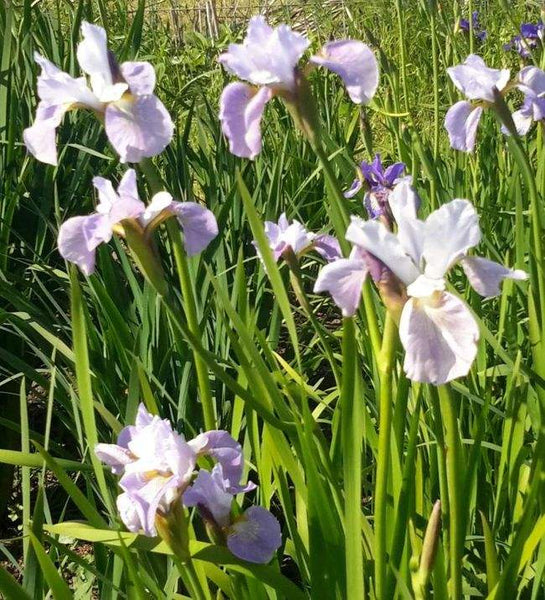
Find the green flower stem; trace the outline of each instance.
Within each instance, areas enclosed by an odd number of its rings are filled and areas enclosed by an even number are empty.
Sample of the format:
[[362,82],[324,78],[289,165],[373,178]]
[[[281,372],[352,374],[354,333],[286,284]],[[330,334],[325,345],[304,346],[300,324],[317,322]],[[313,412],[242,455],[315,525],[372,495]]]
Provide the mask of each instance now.
[[447,471],[449,514],[449,538],[450,542],[449,553],[451,592],[451,597],[456,600],[462,597],[462,557],[463,543],[462,516],[461,512],[462,506],[460,493],[462,489],[461,466],[461,450],[457,416],[449,388],[446,384],[438,387],[438,392],[441,412],[445,434]]
[[[167,229],[172,246],[184,302],[184,309],[189,329],[194,336],[200,340],[202,336],[200,329],[195,296],[187,261],[187,256],[184,250],[179,229],[174,220],[170,219],[167,223]],[[193,350],[195,366],[200,393],[205,429],[212,430],[217,428],[215,405],[210,386],[209,372],[205,363],[197,351]]]
[[[196,301],[187,261],[187,256],[183,247],[180,231],[173,220],[169,219],[166,225],[172,247],[182,293],[185,314],[189,331],[198,339],[202,337],[200,331]],[[193,349],[195,367],[203,412],[203,416],[205,428],[209,430],[216,429],[216,415],[215,406],[211,390],[208,370],[205,363],[197,351]],[[150,159],[143,159],[139,165],[153,193],[161,191],[164,187],[160,174]],[[162,296],[166,296],[166,289],[164,294],[160,292]]]
[[392,315],[387,312],[381,350],[378,362],[380,377],[380,398],[379,431],[376,483],[374,500],[375,510],[375,598],[385,598],[386,587],[387,559],[386,519],[387,513],[387,493],[388,475],[390,464],[390,446],[392,422],[392,375],[397,334],[397,326]]
[[[349,221],[348,214],[346,208],[346,202],[336,177],[331,166],[329,159],[322,146],[318,143],[314,143],[312,146],[321,164],[329,191],[333,202],[331,206],[331,217],[337,237],[344,255],[347,256],[349,249],[349,244],[345,238],[346,229]],[[374,356],[378,356],[380,349],[380,335],[376,313],[369,278],[364,283],[362,296],[365,315]]]
[[362,407],[358,399],[361,395],[357,393],[357,360],[356,343],[354,322],[352,318],[344,318],[343,323],[343,341],[342,345],[343,371],[340,401],[341,407],[343,463],[345,494],[345,544],[346,566],[346,598],[365,598],[363,567],[363,553],[361,533],[361,503],[362,483],[361,479],[362,453]]

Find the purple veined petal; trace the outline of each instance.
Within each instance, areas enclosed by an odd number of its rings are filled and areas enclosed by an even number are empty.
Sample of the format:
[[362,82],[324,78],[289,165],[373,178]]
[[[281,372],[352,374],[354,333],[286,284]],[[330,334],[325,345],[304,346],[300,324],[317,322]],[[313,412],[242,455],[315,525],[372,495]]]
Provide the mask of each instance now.
[[119,183],[118,188],[118,192],[119,196],[128,197],[139,200],[137,184],[136,171],[133,169],[127,169]]
[[262,147],[260,124],[265,105],[272,97],[272,92],[268,87],[263,87],[257,90],[243,83],[233,82],[225,87],[221,95],[219,116],[224,134],[229,142],[229,149],[235,156],[253,159],[260,153]]
[[445,119],[445,127],[449,136],[450,144],[453,149],[465,152],[473,152],[475,145],[477,129],[482,113],[482,107],[475,107],[470,102],[464,101],[459,101],[452,106],[447,112]]
[[285,24],[273,29],[267,25],[263,16],[255,16],[250,21],[247,36],[242,44],[230,44],[227,51],[219,57],[219,62],[230,72],[242,79],[256,85],[276,85],[289,89],[293,88],[295,81],[295,68],[300,58],[310,44],[305,37],[293,31]]
[[41,101],[38,106],[34,123],[31,127],[25,129],[23,133],[23,137],[26,148],[35,158],[41,162],[57,166],[56,128],[60,123],[66,111],[65,105],[48,105],[45,101]]
[[193,256],[203,251],[218,234],[218,227],[216,219],[212,211],[195,202],[172,202],[169,209],[175,214],[182,228],[184,236],[184,244],[186,252],[189,256]]
[[125,97],[117,102],[108,105],[105,112],[105,129],[109,140],[120,157],[120,162],[140,162],[143,158],[155,156],[163,151],[173,138],[174,125],[168,112],[160,100],[154,95],[139,96]]
[[363,186],[363,182],[359,179],[355,179],[352,183],[349,189],[344,192],[344,197],[348,199],[352,198],[361,190]]
[[129,86],[130,92],[135,95],[152,95],[156,84],[156,76],[154,68],[149,62],[123,62],[120,66],[122,76]]
[[422,255],[425,261],[425,275],[432,279],[442,279],[452,265],[465,255],[469,249],[477,245],[481,239],[481,233],[478,216],[473,206],[469,201],[461,199],[455,199],[432,212],[425,221],[423,250]]
[[506,69],[494,69],[487,67],[482,58],[476,55],[469,55],[463,64],[447,68],[447,72],[455,86],[470,100],[484,100],[491,102],[495,102],[494,87],[500,91],[506,86],[510,78],[510,70]]
[[280,525],[277,519],[265,508],[258,506],[252,506],[245,511],[229,528],[227,535],[227,545],[229,549],[236,557],[253,563],[262,564],[269,563],[282,543]]
[[328,292],[337,306],[341,308],[343,316],[348,317],[354,315],[359,306],[361,299],[363,285],[368,273],[367,263],[362,259],[348,258],[341,258],[323,267],[320,271],[314,287],[314,292],[318,293],[323,292]]
[[399,328],[400,339],[406,352],[404,368],[408,378],[414,381],[442,385],[456,378],[467,375],[476,356],[479,336],[479,328],[472,314],[464,302],[448,292],[436,292],[432,297],[420,299],[410,298],[403,308]]
[[417,218],[417,210],[419,203],[418,197],[408,180],[403,180],[398,183],[391,192],[388,200],[391,211],[398,227],[397,236],[406,253],[411,257],[415,265],[420,266],[423,251],[424,233],[425,224]]
[[514,270],[507,268],[502,265],[484,258],[475,256],[466,256],[460,261],[463,269],[471,285],[477,293],[484,297],[492,297],[500,294],[500,284],[504,279],[525,280],[528,278],[527,273],[521,270]]
[[[117,73],[113,72],[112,65],[113,57],[110,56],[107,46],[107,40],[106,31],[101,27],[83,21],[81,28],[83,39],[78,45],[77,52],[77,58],[82,70],[90,76],[92,90],[101,102],[110,102],[119,100],[128,88],[127,83],[117,80]],[[119,69],[116,64],[115,70]]]
[[359,246],[380,260],[403,282],[407,285],[413,282],[420,274],[419,270],[401,244],[397,236],[392,233],[381,223],[377,221],[364,221],[356,217],[352,217],[346,233],[346,239],[352,243]]
[[199,507],[212,517],[217,524],[221,527],[228,525],[230,520],[230,515],[233,496],[225,490],[218,479],[213,477],[208,471],[201,469],[192,485],[183,493],[182,500],[185,506],[190,507],[194,506]]
[[383,178],[384,184],[389,187],[393,187],[399,177],[401,177],[406,167],[404,163],[399,162],[393,164],[386,168]]
[[310,62],[327,68],[340,76],[344,83],[350,98],[355,104],[368,104],[375,94],[378,84],[379,76],[378,63],[371,49],[362,42],[354,40],[341,40],[328,43],[322,48],[320,55],[311,57]]
[[314,246],[317,252],[330,263],[343,257],[339,242],[336,237],[326,234],[321,234],[316,237],[314,241]]
[[124,492],[116,498],[116,505],[121,519],[127,529],[131,532],[136,533],[144,528],[145,518],[145,512],[140,502],[133,499],[129,493]]
[[281,232],[285,232],[288,228],[290,224],[285,212],[283,212],[280,216],[278,220],[278,226]]
[[112,233],[111,226],[106,216],[97,213],[93,215],[72,217],[62,224],[59,231],[58,240],[58,248],[59,252],[64,259],[77,265],[84,274],[88,276],[94,272],[95,264],[95,249],[102,242],[107,242],[111,239]]
[[116,444],[110,444],[100,443],[96,445],[94,450],[96,455],[100,461],[110,466],[113,474],[119,475],[123,473],[125,465],[133,461],[134,458],[127,448]]

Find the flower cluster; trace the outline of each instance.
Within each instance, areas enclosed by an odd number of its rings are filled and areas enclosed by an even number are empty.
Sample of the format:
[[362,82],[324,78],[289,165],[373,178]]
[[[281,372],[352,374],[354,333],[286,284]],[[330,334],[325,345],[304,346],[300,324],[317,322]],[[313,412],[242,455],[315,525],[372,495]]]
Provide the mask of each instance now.
[[[463,64],[451,67],[447,71],[454,84],[467,98],[456,103],[448,110],[445,119],[445,127],[448,133],[451,145],[455,149],[467,152],[473,152],[475,145],[478,125],[484,108],[491,107],[496,109],[503,121],[502,131],[506,134],[512,133],[506,118],[511,121],[518,134],[523,135],[527,133],[533,121],[542,121],[545,116],[545,72],[534,66],[529,66],[522,69],[513,82],[509,69],[494,69],[487,67],[482,58],[476,55],[470,55]],[[502,112],[503,104],[502,96],[513,88],[517,88],[524,93],[524,101],[522,107],[511,115],[506,115]]]
[[461,264],[473,288],[484,297],[498,295],[500,282],[505,278],[526,279],[526,274],[519,270],[513,271],[487,259],[468,255],[468,250],[480,243],[481,235],[477,215],[472,205],[466,200],[455,199],[430,214],[424,222],[417,218],[418,200],[408,181],[401,181],[389,197],[389,207],[397,225],[397,233],[392,233],[384,222],[353,217],[346,233],[346,239],[355,246],[350,258],[341,258],[325,266],[321,271],[315,285],[315,292],[328,291],[345,316],[352,316],[359,306],[363,284],[370,270],[368,254],[381,262],[386,270],[379,279],[388,283],[387,291],[393,296],[399,307],[393,306],[389,298],[390,308],[401,310],[399,326],[400,339],[406,352],[404,366],[407,376],[414,381],[441,384],[467,374],[476,355],[479,336],[478,325],[466,304],[455,295],[446,290],[445,274],[457,263]]
[[507,51],[514,49],[521,57],[526,58],[531,57],[531,51],[543,45],[544,34],[544,25],[542,21],[535,23],[525,23],[520,25],[520,34],[516,35],[507,43],[502,47]]
[[[247,35],[242,44],[231,44],[226,52],[219,57],[220,63],[232,74],[249,83],[235,82],[228,84],[221,95],[219,113],[223,131],[229,142],[230,151],[237,156],[252,159],[260,153],[262,145],[260,123],[266,103],[276,95],[306,111],[309,107],[301,106],[309,101],[302,90],[303,71],[297,65],[310,44],[306,37],[293,31],[286,24],[272,29],[262,15],[250,19]],[[310,64],[325,67],[341,77],[352,101],[358,104],[367,104],[373,97],[378,85],[378,65],[373,52],[364,43],[353,40],[340,40],[327,43],[318,55],[310,57]]]
[[36,53],[35,60],[41,68],[41,74],[38,79],[38,95],[40,99],[34,124],[24,132],[24,141],[29,151],[39,160],[53,165],[57,165],[56,130],[67,111],[77,108],[86,108],[95,112],[104,122],[105,131],[112,145],[119,154],[121,162],[139,162],[142,158],[156,156],[170,143],[173,133],[173,123],[165,107],[153,93],[155,86],[155,71],[148,62],[125,62],[119,65],[112,53],[108,50],[106,33],[103,28],[84,22],[81,27],[83,38],[77,49],[77,58],[82,71],[88,76],[89,82],[84,77],[74,78],[59,69],[47,59]]
[[[234,555],[244,560],[257,563],[268,563],[281,544],[280,524],[270,512],[259,506],[250,507],[239,516],[234,516],[232,509],[234,495],[254,490],[255,484],[240,485],[244,466],[241,446],[225,430],[208,431],[189,441],[173,430],[169,421],[150,414],[140,403],[134,425],[125,427],[120,433],[116,444],[98,444],[94,450],[99,459],[110,467],[113,473],[120,477],[119,484],[122,491],[117,498],[117,506],[121,519],[130,532],[141,532],[148,537],[157,535],[156,519],[158,515],[169,515],[175,502],[188,507],[196,507],[209,525],[213,527],[216,539],[223,540]],[[196,472],[198,458],[206,456],[216,462],[211,471],[201,468]]]
[[481,27],[479,20],[478,11],[473,11],[471,19],[471,26],[468,19],[462,18],[459,20],[458,25],[459,29],[467,33],[469,33],[472,27],[473,31],[473,35],[481,42],[485,40],[487,36],[487,32]]

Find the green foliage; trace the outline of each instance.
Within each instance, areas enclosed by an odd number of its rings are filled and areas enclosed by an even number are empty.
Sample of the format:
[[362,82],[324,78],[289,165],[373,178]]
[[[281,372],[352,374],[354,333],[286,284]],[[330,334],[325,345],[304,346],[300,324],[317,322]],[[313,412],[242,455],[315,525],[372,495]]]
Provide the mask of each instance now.
[[[482,44],[454,28],[463,8],[455,1],[343,2],[343,13],[313,2],[313,48],[334,35],[362,39],[375,48],[381,64],[381,84],[374,103],[362,110],[349,102],[336,77],[309,75],[325,134],[318,156],[293,126],[286,108],[276,99],[265,109],[263,152],[253,163],[232,157],[219,128],[217,100],[227,78],[216,57],[243,30],[221,27],[217,41],[192,32],[179,41],[168,16],[136,2],[130,14],[124,1],[0,4],[0,329],[1,474],[0,508],[12,495],[11,466],[16,465],[15,483],[21,490],[24,574],[19,583],[0,567],[0,591],[6,598],[85,597],[187,597],[190,585],[163,542],[124,532],[114,505],[118,485],[93,454],[96,441],[113,442],[122,426],[133,422],[139,401],[173,421],[188,439],[204,428],[202,399],[210,395],[208,416],[242,443],[250,478],[260,483],[254,501],[271,509],[283,525],[282,559],[261,567],[235,559],[224,547],[203,542],[207,535],[194,520],[190,545],[196,580],[206,598],[266,599],[374,597],[378,577],[383,598],[415,598],[411,575],[419,568],[425,531],[435,501],[440,498],[443,517],[435,560],[422,593],[435,598],[458,595],[536,600],[545,596],[545,342],[542,333],[545,307],[535,284],[541,270],[533,226],[543,215],[545,191],[544,130],[535,128],[517,147],[509,146],[492,117],[485,115],[474,156],[451,151],[442,124],[446,110],[458,97],[444,71],[474,50],[492,66],[518,68],[518,56],[501,50],[521,22],[539,19],[537,2],[464,2],[463,17],[476,8],[489,35]],[[335,232],[348,214],[365,214],[360,202],[343,200],[339,185],[349,187],[357,160],[370,159],[377,151],[386,163],[404,161],[422,198],[423,215],[454,197],[471,199],[481,215],[481,254],[532,273],[530,289],[507,280],[500,298],[482,301],[455,272],[452,286],[469,304],[481,327],[479,355],[468,377],[455,381],[449,392],[409,383],[402,372],[403,353],[391,339],[387,360],[378,352],[388,321],[377,293],[366,287],[362,313],[344,323],[328,298],[311,293],[320,262],[309,258],[291,282],[286,264],[273,262],[261,224],[286,212],[316,231]],[[158,92],[176,122],[175,139],[155,163],[168,189],[177,199],[204,201],[217,217],[221,235],[198,258],[180,258],[173,233],[161,229],[156,242],[172,295],[164,301],[135,267],[133,258],[119,238],[98,250],[96,273],[87,279],[65,266],[55,248],[59,225],[69,216],[88,213],[94,203],[91,180],[97,174],[118,180],[123,171],[98,122],[82,111],[68,115],[59,130],[59,167],[44,166],[25,154],[21,131],[32,122],[36,104],[34,51],[39,51],[71,74],[76,72],[75,51],[82,19],[104,24],[119,59],[149,60],[157,68]],[[378,437],[379,413],[391,412],[391,429]],[[4,565],[16,566],[15,550],[3,540]],[[152,192],[141,177],[141,197],[148,200]],[[264,260],[255,257],[254,238]]]

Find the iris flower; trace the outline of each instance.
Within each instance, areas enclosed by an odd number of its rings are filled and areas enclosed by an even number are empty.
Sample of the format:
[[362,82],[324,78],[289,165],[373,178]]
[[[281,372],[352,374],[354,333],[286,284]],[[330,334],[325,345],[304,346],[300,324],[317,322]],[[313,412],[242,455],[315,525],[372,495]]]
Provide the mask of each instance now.
[[139,198],[136,181],[136,172],[130,168],[122,177],[116,193],[111,182],[101,177],[94,177],[93,184],[98,191],[99,201],[96,211],[89,215],[72,217],[62,224],[59,231],[58,242],[59,253],[68,261],[76,264],[86,276],[94,272],[96,248],[102,243],[108,243],[115,232],[123,236],[123,221],[129,219],[135,221],[144,232],[152,231],[161,221],[171,216],[176,216],[184,234],[184,241],[187,254],[191,256],[200,253],[215,238],[218,232],[217,222],[212,212],[196,202],[178,202],[173,200],[171,195],[166,192],[156,193],[147,207]]
[[447,130],[452,148],[471,153],[474,149],[478,124],[484,107],[492,104],[496,101],[495,94],[504,90],[510,80],[510,71],[506,69],[494,69],[487,67],[482,58],[476,55],[470,55],[463,64],[448,68],[447,71],[453,83],[466,97],[470,101],[464,100],[455,103],[448,111],[445,118],[445,126]]
[[[424,221],[417,219],[417,198],[407,182],[401,182],[390,196],[389,204],[397,225],[397,233],[392,233],[381,221],[365,221],[353,216],[346,234],[346,240],[380,260],[395,277],[400,288],[403,304],[398,331],[405,351],[404,370],[411,380],[439,385],[467,374],[476,355],[479,336],[478,325],[466,304],[456,296],[446,290],[445,275],[455,265],[460,263],[473,288],[484,298],[500,294],[500,284],[503,279],[527,279],[523,271],[509,269],[485,258],[467,255],[468,250],[477,245],[482,237],[475,210],[468,200],[455,199],[433,212]],[[368,273],[368,263],[355,255],[326,265],[321,271],[314,287],[317,292],[328,291],[345,316],[352,316],[359,306],[363,283]]]
[[[260,153],[262,147],[260,124],[265,105],[275,94],[290,99],[296,98],[298,93],[298,80],[301,75],[297,65],[309,45],[309,41],[302,35],[293,31],[285,25],[273,28],[268,25],[263,16],[255,16],[250,20],[247,35],[242,44],[230,44],[227,51],[219,57],[219,61],[230,73],[247,82],[232,82],[225,87],[220,100],[220,118],[223,132],[229,141],[230,151],[237,156],[252,159]],[[367,104],[375,93],[378,83],[378,65],[372,51],[362,42],[351,40],[340,40],[327,43],[318,55],[311,57],[310,62],[327,68],[341,77],[352,101],[359,104]]]
[[343,195],[347,198],[353,198],[362,188],[366,184],[368,188],[364,198],[364,204],[370,217],[377,218],[384,214],[387,207],[387,200],[390,192],[398,181],[406,167],[405,163],[399,162],[394,164],[384,169],[381,159],[380,154],[376,154],[372,163],[361,161],[358,171],[358,176],[353,182],[351,186]]
[[211,472],[201,469],[192,485],[183,495],[183,503],[187,506],[196,506],[205,519],[226,539],[226,545],[235,556],[244,560],[255,563],[268,563],[281,544],[281,533],[280,526],[276,518],[265,508],[258,506],[251,506],[238,517],[233,517],[231,513],[234,492],[229,487],[229,481],[225,476],[224,469],[221,464],[216,464]]
[[[227,546],[236,557],[255,563],[267,563],[281,544],[280,524],[270,512],[259,506],[249,507],[240,517],[231,517],[231,511],[234,495],[255,489],[255,484],[240,485],[244,465],[241,445],[225,431],[215,430],[206,432],[189,441],[173,430],[169,421],[152,415],[140,404],[134,425],[126,427],[119,434],[117,444],[98,444],[94,450],[99,459],[110,467],[113,473],[120,476],[119,484],[122,492],[116,500],[121,519],[129,531],[136,532],[142,531],[147,536],[157,536],[156,515],[167,516],[175,502],[182,502],[186,507],[196,506],[207,521],[213,523],[220,535],[224,536]],[[197,459],[202,456],[208,456],[216,462],[211,472],[201,468],[196,475]]]
[[[316,234],[308,231],[303,224],[294,219],[290,222],[283,212],[277,223],[270,221],[265,221],[265,234],[267,238],[275,260],[277,262],[285,252],[291,251],[296,255],[300,255],[309,250],[314,249],[324,258],[329,262],[333,261],[342,256],[338,240],[333,236],[325,234]],[[254,241],[254,246],[257,246]]]
[[513,49],[515,49],[521,57],[526,58],[531,57],[531,49],[537,48],[538,45],[543,43],[544,33],[544,26],[540,20],[538,23],[525,23],[520,26],[520,35],[516,35],[509,42],[502,47],[507,51]]
[[37,86],[39,101],[34,124],[24,131],[24,141],[29,152],[42,162],[57,165],[56,130],[67,111],[78,108],[91,109],[103,120],[107,136],[122,162],[139,162],[142,158],[156,156],[170,143],[173,133],[173,123],[165,107],[153,93],[155,86],[155,72],[151,64],[144,62],[125,62],[119,65],[112,53],[108,50],[106,33],[103,28],[84,22],[81,28],[83,39],[78,46],[77,57],[81,69],[89,77],[74,78],[61,70],[40,54],[35,53],[35,60],[41,68]]

